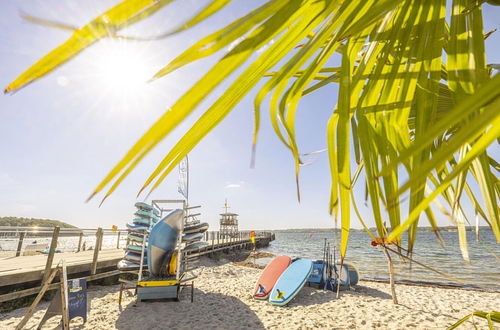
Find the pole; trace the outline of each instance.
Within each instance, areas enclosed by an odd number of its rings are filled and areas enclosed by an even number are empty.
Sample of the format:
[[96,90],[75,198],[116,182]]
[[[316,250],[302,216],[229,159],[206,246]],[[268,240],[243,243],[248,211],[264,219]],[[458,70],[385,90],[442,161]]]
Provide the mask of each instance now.
[[49,250],[48,259],[47,257],[46,265],[42,281],[43,284],[46,281],[50,274],[50,270],[52,267],[55,251],[57,247],[58,238],[60,230],[60,226],[55,226],[57,227],[54,227],[53,233]]
[[25,239],[26,232],[21,232],[20,235],[18,243],[18,245],[16,253],[16,257],[20,256],[23,243],[24,237]]

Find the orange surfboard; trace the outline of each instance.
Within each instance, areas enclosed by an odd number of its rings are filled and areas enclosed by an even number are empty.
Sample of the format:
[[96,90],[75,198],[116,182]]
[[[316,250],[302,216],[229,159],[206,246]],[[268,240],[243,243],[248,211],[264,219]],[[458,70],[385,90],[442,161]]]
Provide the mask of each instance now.
[[254,298],[259,299],[267,299],[269,295],[281,274],[287,269],[291,262],[291,258],[287,256],[279,256],[272,260],[264,269],[259,279],[256,284],[254,292]]

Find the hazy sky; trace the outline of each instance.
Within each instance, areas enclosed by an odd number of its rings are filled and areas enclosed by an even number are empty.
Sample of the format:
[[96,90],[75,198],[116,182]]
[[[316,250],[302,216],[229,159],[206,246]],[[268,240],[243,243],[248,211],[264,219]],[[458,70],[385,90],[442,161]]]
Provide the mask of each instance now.
[[[133,219],[136,192],[161,158],[181,135],[225,87],[220,88],[200,106],[195,113],[149,155],[110,198],[99,208],[99,197],[88,203],[83,202],[104,176],[151,124],[195,82],[218,57],[214,57],[188,66],[150,84],[145,83],[155,72],[200,37],[223,26],[263,1],[236,0],[223,11],[197,27],[167,39],[151,42],[137,42],[110,40],[99,42],[51,74],[13,95],[0,95],[0,215],[58,219],[82,227],[122,227]],[[216,229],[218,216],[227,197],[233,212],[239,213],[241,229],[329,227],[334,223],[327,212],[330,184],[328,160],[325,153],[313,157],[314,162],[302,169],[301,180],[302,202],[296,201],[293,159],[273,132],[266,112],[264,112],[255,170],[249,167],[253,124],[252,101],[255,93],[251,93],[190,155],[190,204],[202,204],[203,219]],[[47,0],[0,1],[0,87],[4,87],[38,59],[70,36],[70,32],[27,23],[20,18],[19,11],[80,26],[117,2],[108,0],[67,1]],[[332,85],[303,99],[300,103],[297,132],[302,153],[326,148],[325,134],[326,122],[336,102],[337,86]],[[128,34],[145,36],[160,33],[179,22],[199,5],[200,1],[178,1],[152,18],[129,29]],[[178,199],[176,171],[151,195],[151,199]],[[500,30],[487,40],[488,63],[500,63]],[[500,26],[500,7],[485,5],[485,32]],[[364,189],[359,189],[359,206],[363,207]],[[360,228],[358,221],[353,217],[353,227]],[[440,224],[448,224],[441,215]],[[500,155],[497,145],[493,155]],[[368,225],[374,224],[367,215]]]

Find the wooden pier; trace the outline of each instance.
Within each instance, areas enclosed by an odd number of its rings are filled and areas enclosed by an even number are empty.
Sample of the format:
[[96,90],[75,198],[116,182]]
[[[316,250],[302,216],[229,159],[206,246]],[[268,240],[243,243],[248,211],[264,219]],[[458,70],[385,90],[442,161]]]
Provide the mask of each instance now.
[[[72,230],[72,233],[79,237],[78,244],[72,251],[64,251],[56,253],[58,247],[57,242],[60,236],[69,236],[70,230],[62,230],[57,227],[49,229],[52,233],[48,254],[24,255],[22,248],[26,234],[18,235],[17,251],[12,251],[12,256],[0,257],[0,303],[30,295],[36,294],[40,288],[42,282],[50,272],[60,261],[64,260],[67,270],[68,278],[84,278],[90,281],[118,275],[120,271],[116,267],[118,262],[123,258],[125,243],[120,249],[120,235],[122,241],[125,240],[124,230],[112,231],[105,231],[99,228],[87,236],[96,236],[91,240],[94,244],[91,250],[82,250],[82,231]],[[186,252],[187,256],[200,256],[210,254],[218,251],[229,252],[233,250],[254,248],[250,238],[250,232],[240,232],[234,237],[225,237],[218,232],[206,232],[204,239],[208,242],[208,246]],[[266,246],[275,238],[271,232],[257,232],[255,236],[256,248]],[[109,236],[114,235],[113,248],[102,247],[105,234],[109,245]],[[57,283],[53,283],[49,289],[57,289]]]

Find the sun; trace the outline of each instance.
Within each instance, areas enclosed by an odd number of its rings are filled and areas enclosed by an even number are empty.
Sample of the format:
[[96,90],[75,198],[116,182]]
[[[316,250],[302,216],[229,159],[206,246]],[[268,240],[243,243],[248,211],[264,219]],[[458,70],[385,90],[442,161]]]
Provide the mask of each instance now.
[[94,53],[90,62],[93,79],[95,86],[111,97],[132,98],[134,94],[139,94],[146,88],[153,73],[145,49],[140,43],[128,42],[122,42],[115,40],[111,40],[102,44],[98,52]]

